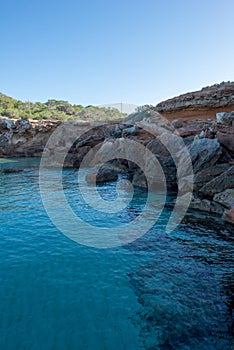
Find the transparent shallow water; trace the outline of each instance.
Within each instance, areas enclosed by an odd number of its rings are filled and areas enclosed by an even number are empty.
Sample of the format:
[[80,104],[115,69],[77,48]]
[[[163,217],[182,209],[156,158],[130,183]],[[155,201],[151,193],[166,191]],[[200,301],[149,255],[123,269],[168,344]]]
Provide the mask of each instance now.
[[[101,250],[80,245],[68,239],[54,227],[43,208],[39,194],[37,160],[19,160],[13,164],[1,162],[0,167],[22,167],[25,171],[14,174],[0,174],[0,205],[1,209],[0,226],[0,261],[0,350],[40,350],[61,349],[78,350],[83,349],[98,350],[179,349],[191,349],[202,350],[213,349],[228,350],[234,347],[231,325],[233,320],[230,310],[233,299],[234,281],[233,238],[230,226],[225,228],[211,219],[189,217],[171,234],[165,234],[165,227],[169,214],[170,206],[164,211],[156,225],[141,238],[128,246]],[[101,219],[83,203],[74,185],[77,174],[72,170],[65,170],[64,175],[64,185],[70,205],[94,225],[100,225],[100,221],[106,221],[107,226],[122,224],[138,213],[144,204],[145,194],[140,191],[136,192],[130,208],[113,218],[102,216]],[[98,188],[103,197],[116,198],[115,184],[111,183]]]

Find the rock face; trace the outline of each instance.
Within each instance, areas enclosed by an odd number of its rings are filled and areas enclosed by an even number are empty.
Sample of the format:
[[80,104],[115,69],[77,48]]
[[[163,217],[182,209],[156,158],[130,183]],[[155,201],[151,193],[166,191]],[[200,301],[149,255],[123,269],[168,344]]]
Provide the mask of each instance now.
[[199,193],[208,197],[211,197],[216,194],[225,191],[225,190],[234,188],[234,166],[231,166],[231,167],[220,175],[216,177],[212,180],[204,185],[199,191]]
[[[168,189],[176,189],[177,184],[176,167],[172,157],[169,151],[165,146],[166,142],[163,145],[162,140],[158,139],[160,138],[155,138],[148,143],[146,147],[153,153],[159,162],[160,166],[161,166],[166,179]],[[142,177],[141,173],[138,172],[139,176],[139,179],[136,173],[134,179],[135,184],[136,183],[140,180],[141,182]],[[156,181],[157,176],[155,174],[154,177]]]
[[39,156],[41,155],[47,141],[50,136],[55,129],[61,122],[57,121],[30,121],[26,119],[21,119],[15,120],[3,118],[0,121],[0,156],[20,157]]
[[116,170],[110,169],[102,169],[96,173],[91,173],[86,176],[86,181],[91,184],[108,182],[111,181],[116,181],[118,178],[118,173]]
[[[194,175],[194,196],[190,204],[190,208],[194,210],[198,210],[216,214],[223,216],[223,219],[231,221],[230,216],[223,215],[226,209],[232,209],[234,206],[234,166],[231,166],[232,162],[228,163],[219,163],[222,156],[222,146],[218,140],[219,139],[199,139],[194,141],[188,148],[193,166]],[[180,168],[182,169],[179,174],[182,179],[181,184],[185,183],[185,191],[182,191],[186,194],[186,175],[188,158],[182,157],[180,160]]]
[[193,198],[191,202],[190,207],[192,209],[203,211],[210,213],[222,215],[224,212],[224,207],[218,203],[211,201],[207,199]]
[[[0,156],[15,157],[36,157],[41,156],[47,142],[51,135],[62,122],[60,121],[39,121],[24,119],[13,120],[11,119],[2,118],[0,121]],[[69,152],[68,156],[65,162],[73,167],[74,165],[78,166],[82,158],[87,152],[88,150],[107,138],[112,137],[118,137],[118,133],[121,133],[121,126],[116,122],[109,121],[107,125],[100,121],[101,122],[74,122],[74,132],[82,135]],[[69,136],[65,131],[53,146],[53,147],[62,152],[69,140]],[[53,149],[49,150],[49,152],[53,153]],[[85,130],[92,130],[89,132],[85,132]]]
[[[192,162],[194,174],[196,174],[202,170],[209,168],[215,164],[221,155],[222,152],[221,149],[220,143],[215,139],[203,139],[199,140],[195,140],[188,148],[190,154],[190,158]],[[188,165],[187,166],[188,158],[184,157],[183,156],[180,160],[180,166],[185,175],[186,174]]]
[[208,168],[204,169],[203,169],[195,175],[194,182],[194,189],[196,192],[204,186],[204,185],[223,173],[230,168],[230,165],[227,163],[223,164],[217,164]]
[[214,201],[219,203],[223,205],[225,207],[229,209],[234,208],[234,188],[232,189],[228,189],[215,195],[214,196]]
[[223,83],[203,88],[199,91],[184,94],[167,100],[160,103],[156,106],[156,111],[157,111],[167,118],[171,120],[181,118],[185,119],[190,118],[209,118],[216,119],[216,113],[223,112],[229,112],[234,110],[234,82],[223,82]]

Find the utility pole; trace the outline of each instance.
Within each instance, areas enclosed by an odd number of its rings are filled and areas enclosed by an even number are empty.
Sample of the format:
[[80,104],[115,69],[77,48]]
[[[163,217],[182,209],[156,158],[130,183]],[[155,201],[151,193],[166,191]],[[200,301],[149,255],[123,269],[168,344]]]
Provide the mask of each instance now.
[[29,114],[30,119],[31,117],[31,104],[29,100],[28,100]]

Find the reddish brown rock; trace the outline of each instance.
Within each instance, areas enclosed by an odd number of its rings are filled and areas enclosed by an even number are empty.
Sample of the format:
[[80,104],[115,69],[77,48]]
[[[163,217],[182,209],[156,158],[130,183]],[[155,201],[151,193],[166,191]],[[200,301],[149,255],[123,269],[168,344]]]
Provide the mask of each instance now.
[[233,224],[234,224],[234,208],[231,209],[225,212],[224,217],[225,220]]
[[177,134],[178,132],[179,136],[184,137],[194,136],[195,135],[199,135],[202,130],[202,128],[200,127],[192,127],[186,126],[188,127],[184,127],[177,129]]
[[169,120],[180,119],[192,119],[196,118],[209,119],[216,119],[216,113],[223,112],[230,112],[234,110],[234,82],[224,82],[220,84],[217,84],[203,88],[201,90],[184,94],[167,100],[160,103],[156,106],[156,110]]
[[226,150],[230,153],[233,158],[234,156],[234,129],[232,133],[224,134],[220,132],[217,133],[217,138],[222,146],[226,148]]

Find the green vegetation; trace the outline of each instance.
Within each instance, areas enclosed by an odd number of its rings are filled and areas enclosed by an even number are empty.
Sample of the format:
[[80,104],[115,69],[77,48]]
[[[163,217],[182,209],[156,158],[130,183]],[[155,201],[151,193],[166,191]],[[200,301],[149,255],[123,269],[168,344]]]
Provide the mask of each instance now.
[[134,123],[139,122],[145,118],[149,117],[151,115],[151,111],[155,111],[155,107],[151,105],[145,105],[137,107],[136,112],[129,115],[125,118],[126,123],[127,122],[131,122]]
[[45,103],[37,102],[36,103],[26,102],[19,101],[0,93],[0,117],[15,118],[24,118],[40,120],[44,119],[47,120],[65,120],[69,119],[84,120],[110,120],[124,118],[126,115],[122,113],[117,109],[101,107],[91,106],[84,107],[80,105],[72,105],[66,101],[58,100],[49,100]]

